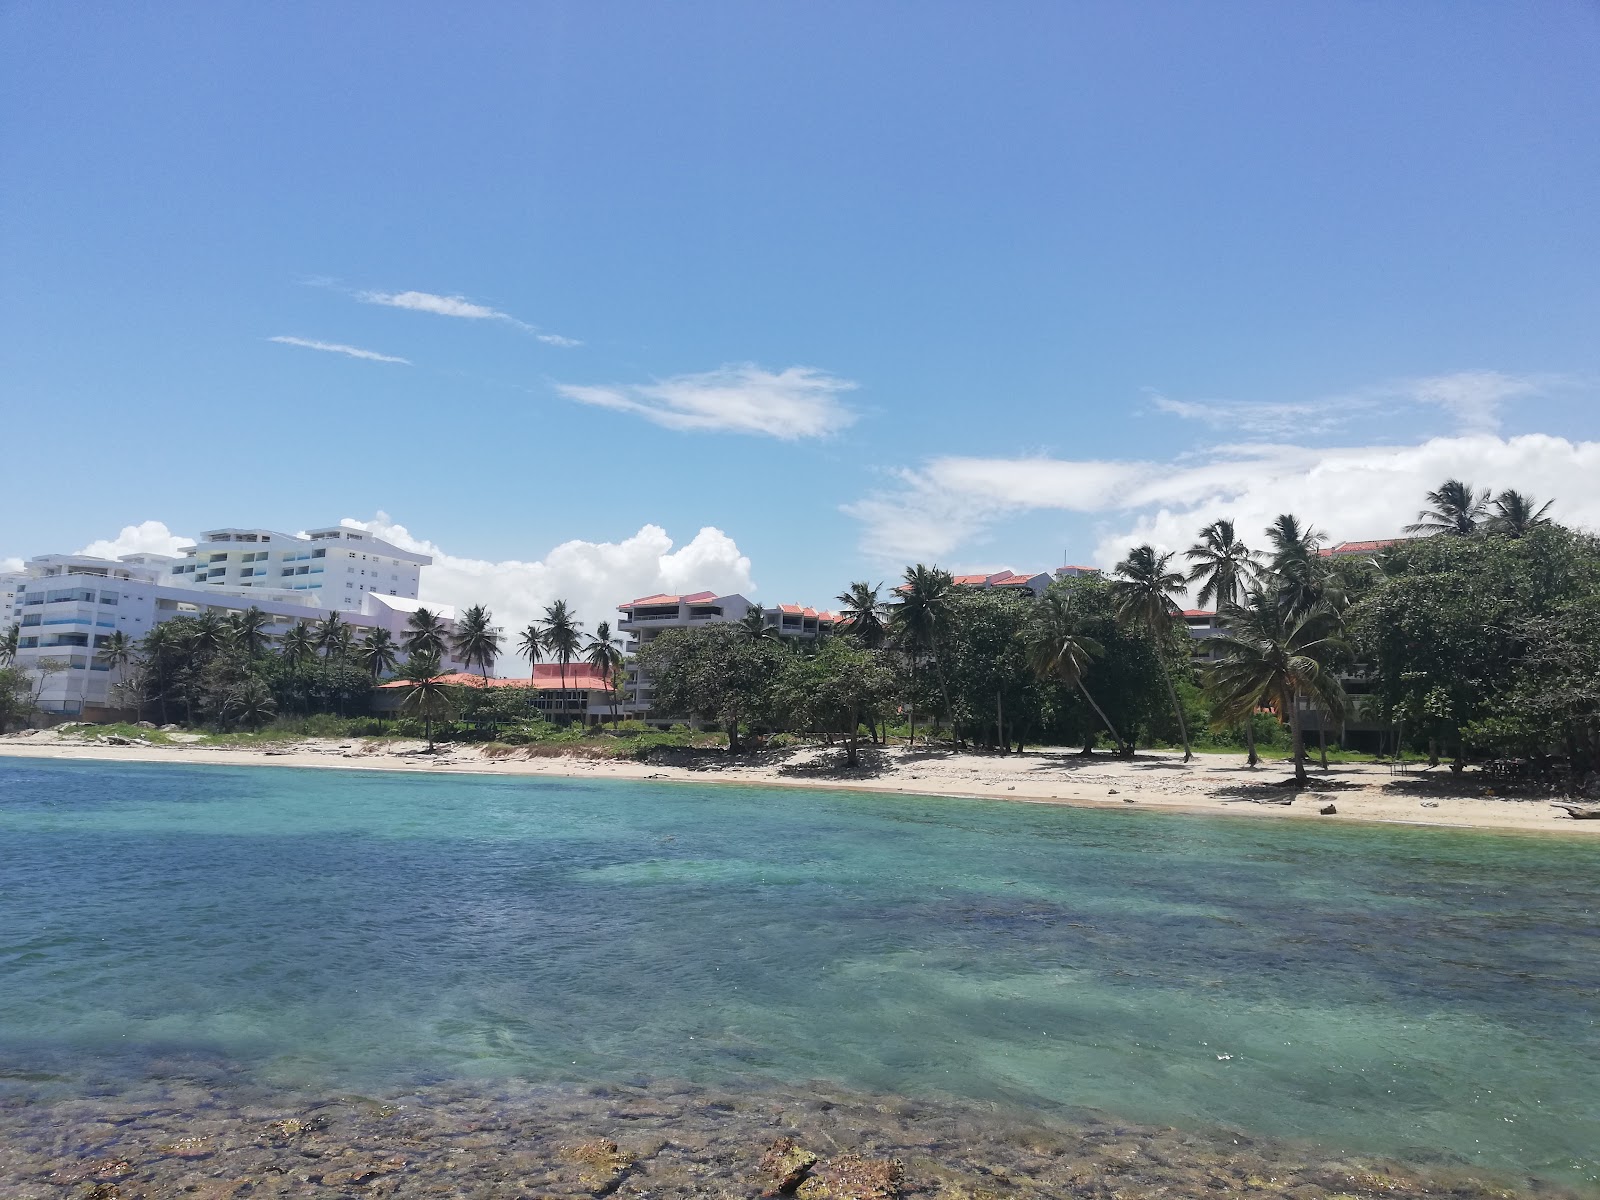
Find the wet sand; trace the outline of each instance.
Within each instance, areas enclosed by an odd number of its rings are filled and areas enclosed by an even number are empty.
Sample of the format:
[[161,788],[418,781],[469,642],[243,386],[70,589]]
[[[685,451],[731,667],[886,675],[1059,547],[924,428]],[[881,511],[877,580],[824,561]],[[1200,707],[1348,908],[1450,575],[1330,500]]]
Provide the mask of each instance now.
[[443,745],[431,756],[416,741],[315,739],[258,749],[170,745],[103,745],[41,731],[0,737],[0,755],[56,759],[198,763],[627,779],[769,786],[804,786],[1106,807],[1139,805],[1150,809],[1327,821],[1361,821],[1554,834],[1582,838],[1600,836],[1600,821],[1574,820],[1547,796],[1521,796],[1470,770],[1457,779],[1445,765],[1428,771],[1414,764],[1403,774],[1381,764],[1341,765],[1313,773],[1312,787],[1301,792],[1281,786],[1293,774],[1289,764],[1274,760],[1250,770],[1241,755],[1204,754],[1185,765],[1178,753],[1146,751],[1131,761],[1050,749],[1003,755],[923,749],[862,747],[860,768],[843,769],[841,749],[822,747],[728,756],[715,752],[661,752],[650,762],[622,760],[522,749],[496,755],[473,745]]
[[0,1095],[0,1193],[12,1200],[166,1200],[173,1197],[417,1196],[470,1198],[647,1196],[659,1198],[796,1194],[802,1200],[891,1200],[899,1195],[961,1200],[1074,1196],[1121,1200],[1163,1197],[1283,1196],[1303,1200],[1349,1197],[1576,1197],[1558,1184],[1510,1178],[1463,1164],[1412,1165],[1221,1130],[1199,1133],[1123,1124],[1088,1113],[1058,1120],[1024,1117],[990,1107],[843,1092],[830,1087],[718,1089],[671,1081],[561,1088],[451,1083],[380,1096],[219,1087],[173,1078],[71,1099]]

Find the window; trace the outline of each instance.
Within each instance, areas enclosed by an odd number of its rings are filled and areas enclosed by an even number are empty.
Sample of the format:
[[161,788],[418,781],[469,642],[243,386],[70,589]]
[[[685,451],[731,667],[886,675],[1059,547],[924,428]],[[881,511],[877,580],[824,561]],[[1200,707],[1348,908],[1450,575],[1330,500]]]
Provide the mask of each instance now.
[[18,644],[20,648],[34,648],[38,646],[39,640],[37,636],[24,637],[20,639]]
[[114,606],[118,604],[118,596],[116,592],[108,593],[102,592],[99,598],[99,602],[103,605]]
[[322,558],[326,556],[326,548],[320,548],[312,551],[310,556],[313,558]]

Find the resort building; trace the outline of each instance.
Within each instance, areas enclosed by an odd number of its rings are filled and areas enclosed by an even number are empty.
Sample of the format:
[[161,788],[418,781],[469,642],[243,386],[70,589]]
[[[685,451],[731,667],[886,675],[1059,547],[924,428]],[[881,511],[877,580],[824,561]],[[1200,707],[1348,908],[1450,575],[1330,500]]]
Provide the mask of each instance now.
[[1100,569],[1092,566],[1070,565],[1065,565],[1057,568],[1054,573],[1054,577],[1059,580],[1068,578],[1097,575],[1101,574]]
[[[490,677],[486,680],[477,673],[455,672],[443,677],[445,683],[469,688],[521,689],[529,706],[551,721],[599,724],[611,718],[613,709],[610,684],[588,663],[569,663],[564,672],[559,664],[536,664],[532,679]],[[390,715],[399,712],[410,685],[403,681],[393,681],[377,687],[373,701],[373,712]],[[619,716],[627,716],[619,696],[616,708]]]
[[1052,581],[1051,575],[1044,572],[1026,575],[1013,572],[1008,569],[994,574],[964,575],[954,575],[952,581],[957,586],[989,590],[994,589],[1027,590],[1035,597],[1042,596]]
[[1182,617],[1190,637],[1198,642],[1193,648],[1194,657],[1201,662],[1212,662],[1217,656],[1213,648],[1208,644],[1208,640],[1223,632],[1216,611],[1198,609],[1182,610]]
[[[3,625],[19,625],[17,665],[33,674],[38,707],[48,713],[99,719],[118,706],[113,668],[102,653],[114,630],[137,642],[164,620],[210,612],[228,614],[256,607],[268,617],[268,641],[276,641],[298,622],[317,622],[336,610],[359,638],[370,628],[385,628],[399,641],[416,607],[421,570],[432,559],[378,540],[363,531],[330,526],[302,537],[261,529],[210,530],[180,556],[132,553],[113,560],[80,555],[42,555],[29,561],[22,572],[0,577],[0,598],[6,605]],[[426,606],[450,626],[455,615],[449,605]],[[443,665],[457,670],[466,664],[448,657]]]
[[[742,621],[753,608],[761,611],[764,626],[784,638],[814,639],[830,632],[838,621],[837,614],[795,604],[763,608],[739,594],[722,595],[704,591],[685,595],[656,594],[619,605],[618,631],[627,637],[623,649],[627,658],[623,708],[624,716],[642,718],[649,714],[653,703],[652,682],[648,673],[641,670],[634,660],[639,650],[665,631]],[[653,715],[648,719],[661,724],[683,723],[687,718]]]

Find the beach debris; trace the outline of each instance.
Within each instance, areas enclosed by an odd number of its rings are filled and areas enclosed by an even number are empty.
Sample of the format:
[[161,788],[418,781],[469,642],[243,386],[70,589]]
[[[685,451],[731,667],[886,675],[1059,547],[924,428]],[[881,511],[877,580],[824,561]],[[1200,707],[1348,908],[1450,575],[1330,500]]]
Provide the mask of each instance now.
[[120,746],[125,746],[135,744],[133,740],[119,735],[113,735],[107,734],[103,740],[106,744]]
[[868,1159],[848,1151],[824,1162],[797,1187],[796,1194],[801,1200],[898,1200],[904,1176],[904,1166],[898,1158]]
[[1421,806],[1425,808],[1439,808],[1439,801],[1422,801]]
[[1586,819],[1600,819],[1600,808],[1583,808],[1576,805],[1557,803],[1552,806],[1563,810],[1573,819],[1581,820]]
[[760,1159],[759,1170],[774,1181],[774,1186],[762,1195],[771,1196],[792,1194],[819,1160],[818,1155],[798,1145],[792,1138],[782,1137],[773,1142]]
[[1230,1061],[1234,1057],[1230,1054],[1217,1054],[1216,1057],[1218,1061]]
[[1323,806],[1318,810],[1320,815],[1337,815],[1337,809],[1334,804],[1330,803]]
[[1119,794],[1118,789],[1112,788],[1108,790],[1108,795],[1115,795]]

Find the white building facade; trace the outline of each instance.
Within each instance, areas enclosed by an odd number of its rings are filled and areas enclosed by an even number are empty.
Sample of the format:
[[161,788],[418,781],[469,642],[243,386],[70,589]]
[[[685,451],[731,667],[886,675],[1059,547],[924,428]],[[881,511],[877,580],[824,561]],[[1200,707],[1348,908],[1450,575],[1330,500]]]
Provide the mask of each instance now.
[[[37,706],[48,714],[97,716],[120,706],[113,692],[115,671],[102,652],[116,630],[136,643],[164,620],[210,612],[226,615],[255,607],[268,617],[268,641],[276,642],[299,622],[316,622],[337,611],[359,638],[372,628],[385,628],[399,642],[418,601],[421,571],[432,559],[374,538],[364,531],[329,526],[300,537],[262,529],[210,530],[180,556],[137,554],[110,560],[78,555],[46,555],[31,559],[21,573],[0,577],[0,601],[8,605],[4,625],[18,624],[17,664],[32,675]],[[449,629],[455,616],[450,605],[426,605]],[[461,670],[466,664],[447,656],[444,669]]]

